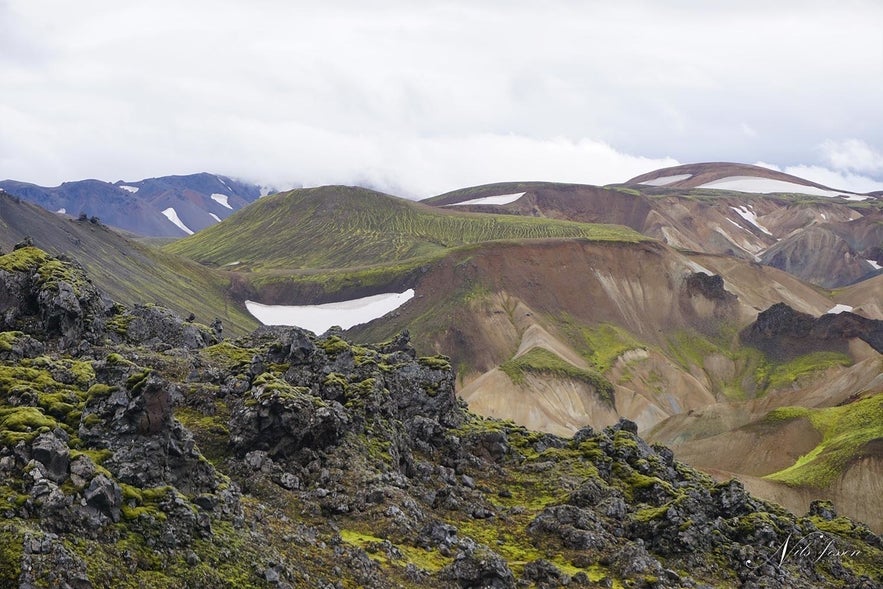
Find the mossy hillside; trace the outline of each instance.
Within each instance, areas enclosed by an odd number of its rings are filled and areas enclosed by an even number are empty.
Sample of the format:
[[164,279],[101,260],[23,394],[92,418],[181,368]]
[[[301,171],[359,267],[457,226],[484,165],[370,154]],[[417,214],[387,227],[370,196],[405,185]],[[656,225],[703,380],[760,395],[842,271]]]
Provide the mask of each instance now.
[[765,392],[771,391],[792,386],[804,378],[833,367],[847,367],[853,365],[853,360],[849,355],[838,352],[832,352],[818,351],[798,357],[784,363],[774,363],[767,360],[759,364],[755,372],[755,380],[758,384],[758,390]]
[[469,244],[505,239],[578,238],[635,242],[645,240],[640,234],[622,227],[585,224],[544,219],[501,215],[474,214],[443,210],[359,188],[338,187],[297,190],[265,198],[233,214],[225,222],[166,246],[164,250],[202,262],[219,265],[238,263],[237,267],[251,270],[336,268],[375,264],[377,260],[395,262],[434,255],[443,250]]
[[784,407],[770,412],[765,419],[769,422],[779,423],[797,418],[807,418],[822,435],[822,441],[811,451],[797,460],[792,466],[764,477],[793,486],[807,486],[817,488],[824,488],[835,482],[847,466],[860,455],[863,446],[875,440],[883,439],[883,392],[840,406],[816,409],[797,407]]
[[577,367],[566,361],[556,354],[544,348],[534,347],[522,355],[504,362],[499,368],[508,376],[513,383],[520,384],[524,382],[525,374],[529,373],[550,375],[560,378],[571,379],[590,385],[602,399],[609,403],[613,404],[614,387],[608,380],[596,371]]
[[641,343],[626,330],[618,326],[604,323],[594,327],[585,327],[580,330],[586,346],[584,355],[597,371],[604,373],[611,368],[617,358],[626,352],[637,349],[646,349],[647,346]]

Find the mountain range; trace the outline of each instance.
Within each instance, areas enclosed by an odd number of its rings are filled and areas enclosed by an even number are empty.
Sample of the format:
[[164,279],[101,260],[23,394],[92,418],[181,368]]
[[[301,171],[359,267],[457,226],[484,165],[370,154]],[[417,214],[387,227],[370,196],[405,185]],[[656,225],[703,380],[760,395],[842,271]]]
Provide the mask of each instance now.
[[189,175],[153,178],[132,182],[119,181],[112,183],[96,180],[67,181],[56,187],[42,187],[34,184],[12,180],[0,180],[0,188],[10,194],[54,212],[79,217],[95,218],[105,223],[141,236],[162,237],[179,237],[190,234],[216,223],[260,197],[263,189],[256,185],[213,174],[202,173]]
[[[8,197],[0,202],[6,248],[30,235],[35,245],[77,260],[117,299],[135,304],[141,294],[206,323],[218,316],[230,335],[240,335],[258,324],[247,312],[246,300],[271,305],[317,305],[412,289],[415,296],[387,316],[347,329],[346,336],[358,342],[385,341],[407,330],[419,355],[446,354],[455,372],[457,393],[474,411],[558,435],[572,435],[585,426],[601,428],[629,418],[646,438],[671,446],[677,456],[723,480],[736,476],[752,491],[803,514],[811,500],[832,498],[840,511],[883,531],[881,508],[883,364],[880,333],[883,316],[883,203],[878,195],[841,191],[753,165],[713,163],[673,167],[604,187],[540,182],[513,182],[466,188],[417,203],[362,188],[335,186],[295,190],[259,198],[222,221],[159,248],[142,244],[88,219],[66,219]],[[66,245],[87,237],[95,241],[80,249]]]

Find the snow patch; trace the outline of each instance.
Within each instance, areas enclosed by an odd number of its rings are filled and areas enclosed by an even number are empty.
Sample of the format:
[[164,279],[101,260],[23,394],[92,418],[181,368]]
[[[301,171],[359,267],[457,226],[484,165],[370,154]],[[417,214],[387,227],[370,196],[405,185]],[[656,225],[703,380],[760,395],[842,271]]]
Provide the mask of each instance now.
[[846,192],[830,190],[779,180],[750,176],[734,176],[720,179],[703,184],[697,188],[703,188],[767,194],[781,192],[805,194],[809,195],[831,197],[844,197],[848,200],[866,200],[868,196],[854,195]]
[[842,304],[837,304],[826,312],[828,314],[838,314],[844,312],[849,312],[853,311],[853,307],[848,305]]
[[241,264],[241,261],[234,261],[223,265],[224,267],[229,266],[236,266]]
[[873,260],[867,259],[866,261],[876,270],[878,270],[883,269],[883,266],[882,266],[875,261]]
[[302,306],[267,305],[247,300],[245,304],[250,313],[265,325],[276,325],[295,326],[310,330],[317,334],[323,333],[335,325],[345,329],[374,320],[396,309],[415,296],[414,289],[409,289],[402,293],[385,293],[341,302]]
[[162,211],[162,213],[168,220],[174,224],[180,229],[189,235],[193,235],[195,233],[190,229],[181,221],[173,207],[170,207]]
[[729,207],[738,214],[745,220],[759,229],[763,232],[771,236],[773,236],[771,232],[759,223],[757,216],[750,206],[742,206],[738,207]]
[[651,186],[663,186],[685,180],[691,178],[693,174],[683,174],[679,175],[664,176],[639,183],[641,184]]
[[220,223],[221,221],[221,220],[217,215],[213,213],[209,213],[209,214],[215,221]]
[[227,208],[233,210],[228,201],[228,197],[229,196],[217,193],[214,193],[210,195],[213,200],[222,206]]
[[136,193],[139,191],[139,187],[130,186],[124,185],[120,185],[117,187],[128,192],[132,193]]
[[233,192],[227,184],[220,176],[216,176],[216,177],[222,185],[223,184],[231,193]]
[[66,210],[65,208],[61,208],[57,210],[56,213],[61,214],[66,214]]
[[520,193],[501,195],[472,199],[467,201],[449,204],[448,206],[477,205],[503,205],[508,204],[517,200],[523,196],[525,192]]

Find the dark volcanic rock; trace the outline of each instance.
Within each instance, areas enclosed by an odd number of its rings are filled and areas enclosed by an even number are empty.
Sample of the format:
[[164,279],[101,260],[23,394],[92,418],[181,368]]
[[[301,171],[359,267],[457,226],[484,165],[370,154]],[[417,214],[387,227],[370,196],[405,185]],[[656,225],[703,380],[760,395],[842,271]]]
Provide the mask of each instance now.
[[0,330],[19,330],[42,339],[55,338],[61,347],[75,347],[84,339],[95,342],[102,338],[105,318],[113,311],[113,303],[96,289],[80,267],[70,263],[64,263],[33,247],[23,247],[4,257],[4,266],[0,267],[0,309],[4,310],[0,322]]
[[687,276],[686,281],[686,285],[687,291],[690,296],[700,295],[710,300],[727,301],[736,301],[736,296],[725,289],[723,278],[718,275],[712,275],[702,272],[696,272]]
[[197,349],[218,343],[218,337],[208,328],[184,321],[180,316],[168,309],[152,305],[137,305],[128,314],[128,323],[125,333],[127,341],[135,344],[156,345],[179,348]]
[[744,342],[755,347],[776,358],[787,359],[818,350],[839,350],[845,352],[848,348],[848,339],[859,338],[871,345],[877,351],[883,353],[883,321],[870,319],[848,312],[828,314],[815,318],[808,314],[797,311],[784,303],[777,303],[759,314],[756,321],[742,332],[741,337]]
[[441,571],[441,577],[449,580],[457,586],[466,589],[506,589],[515,587],[514,575],[505,562],[499,555],[488,549],[480,549],[467,553],[458,554],[454,562]]

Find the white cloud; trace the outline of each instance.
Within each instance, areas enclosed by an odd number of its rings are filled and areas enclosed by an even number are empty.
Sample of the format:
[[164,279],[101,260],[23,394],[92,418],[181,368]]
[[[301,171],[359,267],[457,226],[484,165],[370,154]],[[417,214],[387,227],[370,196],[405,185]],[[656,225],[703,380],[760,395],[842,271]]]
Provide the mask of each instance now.
[[450,1],[421,3],[387,0],[375,3],[206,0],[145,2],[0,0],[0,79],[5,80],[0,116],[0,169],[5,176],[46,184],[84,177],[131,180],[163,174],[208,171],[246,176],[265,183],[369,182],[418,196],[471,183],[529,178],[600,183],[622,181],[653,166],[682,161],[764,161],[825,166],[855,174],[875,175],[875,156],[846,168],[814,148],[832,137],[848,137],[869,146],[883,134],[883,110],[866,97],[883,94],[883,77],[855,74],[882,70],[878,23],[883,22],[883,4],[874,0],[758,3],[649,2],[629,0],[614,3],[549,0],[541,11],[532,3]]
[[883,182],[866,176],[840,170],[832,170],[823,166],[809,165],[786,166],[782,171],[786,173],[806,179],[831,188],[860,193],[879,191],[883,190]]
[[825,141],[820,147],[825,161],[835,169],[844,171],[874,174],[883,173],[883,154],[862,140],[853,138],[838,141],[832,140]]

